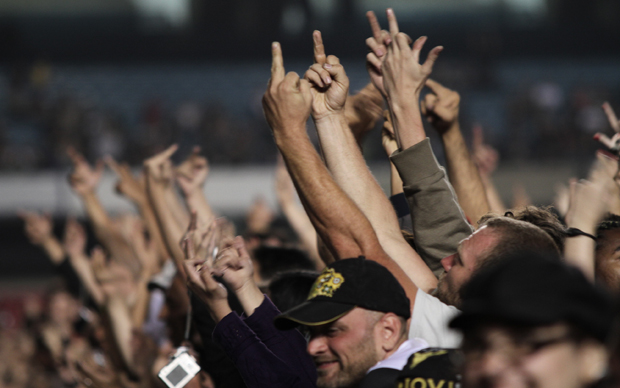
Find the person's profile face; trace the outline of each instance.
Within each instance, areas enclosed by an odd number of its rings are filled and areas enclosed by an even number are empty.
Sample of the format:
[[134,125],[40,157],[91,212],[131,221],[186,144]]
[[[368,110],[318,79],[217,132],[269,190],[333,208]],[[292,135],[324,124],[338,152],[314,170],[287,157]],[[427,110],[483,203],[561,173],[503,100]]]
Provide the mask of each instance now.
[[597,246],[595,259],[596,267],[596,279],[611,290],[616,292],[620,292],[620,228],[617,229],[605,230],[600,233],[597,242]]
[[355,308],[340,319],[325,325],[309,327],[310,337],[307,349],[314,361],[317,369],[317,387],[322,388],[332,388],[356,385],[363,379],[367,371],[379,361],[375,346],[373,325],[368,325],[369,321],[366,310],[359,308]]
[[478,328],[466,330],[462,346],[465,357],[463,372],[463,387],[468,388],[472,387],[515,388],[545,388],[560,387],[567,388],[585,386],[587,377],[583,375],[582,363],[584,359],[583,348],[574,337],[568,325],[561,323],[530,328],[519,328],[496,324],[482,324]]

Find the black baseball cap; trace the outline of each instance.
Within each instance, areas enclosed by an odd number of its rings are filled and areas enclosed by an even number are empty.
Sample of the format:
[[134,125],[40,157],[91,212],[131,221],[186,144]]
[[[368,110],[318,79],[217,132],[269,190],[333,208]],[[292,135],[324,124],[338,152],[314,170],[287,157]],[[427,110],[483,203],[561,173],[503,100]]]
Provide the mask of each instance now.
[[522,252],[478,272],[462,290],[462,313],[450,322],[451,328],[466,329],[486,321],[494,321],[518,325],[537,326],[563,322],[573,324],[585,334],[604,342],[609,335],[614,317],[614,306],[611,297],[604,291],[588,281],[580,270],[537,253],[529,252]]
[[406,319],[410,317],[410,302],[403,288],[394,276],[384,266],[359,256],[358,258],[339,260],[325,268],[313,285],[309,294],[307,301],[285,312],[274,319],[275,326],[282,331],[294,328],[299,325],[315,326],[330,323],[345,315],[355,307],[360,307],[368,310],[394,313]]

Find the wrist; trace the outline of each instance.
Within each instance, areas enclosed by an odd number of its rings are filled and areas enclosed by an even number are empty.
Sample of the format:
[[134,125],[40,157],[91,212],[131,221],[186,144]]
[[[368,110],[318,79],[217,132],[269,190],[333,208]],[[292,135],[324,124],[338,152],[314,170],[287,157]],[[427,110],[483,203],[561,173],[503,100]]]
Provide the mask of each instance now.
[[216,300],[213,300],[209,302],[206,302],[209,307],[212,317],[217,324],[220,321],[225,317],[232,312],[227,300],[225,299],[220,299]]
[[344,107],[342,109],[334,111],[330,111],[317,115],[313,114],[312,117],[314,121],[316,126],[343,122],[348,123],[346,119]]
[[264,296],[258,287],[255,282],[250,280],[240,287],[239,289],[235,290],[235,294],[242,305],[245,313],[248,317],[253,313],[256,308],[260,306],[264,300]]
[[301,125],[298,124],[293,126],[274,129],[273,132],[274,140],[277,147],[281,150],[289,145],[294,145],[296,142],[308,139],[306,128],[305,124]]

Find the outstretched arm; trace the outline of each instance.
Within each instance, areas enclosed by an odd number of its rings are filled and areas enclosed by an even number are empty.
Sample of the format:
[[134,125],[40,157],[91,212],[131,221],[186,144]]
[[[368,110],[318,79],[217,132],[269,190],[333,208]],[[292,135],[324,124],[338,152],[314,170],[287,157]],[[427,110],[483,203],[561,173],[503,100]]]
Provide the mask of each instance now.
[[[436,279],[418,255],[402,236],[397,217],[391,203],[368,169],[355,139],[347,123],[344,113],[344,104],[347,94],[349,81],[339,60],[334,56],[327,57],[325,62],[321,63],[325,57],[323,44],[320,32],[314,31],[315,51],[315,63],[306,74],[312,85],[313,103],[312,114],[315,122],[326,164],[332,175],[334,180],[362,211],[374,229],[383,249],[398,264],[417,286],[427,292],[436,287]],[[327,78],[330,82],[326,83]]]
[[434,80],[428,79],[425,84],[432,92],[427,94],[422,102],[421,110],[423,114],[439,134],[442,140],[446,157],[448,176],[456,192],[459,202],[470,221],[475,224],[481,217],[489,212],[490,208],[487,198],[485,189],[475,164],[471,157],[461,131],[458,118],[460,97],[458,93],[443,86]]
[[312,95],[309,82],[300,78],[296,73],[285,74],[280,43],[274,43],[272,47],[273,60],[272,75],[263,99],[263,107],[267,121],[272,129],[275,142],[282,155],[305,208],[317,232],[336,258],[340,259],[356,257],[362,255],[387,267],[401,283],[413,302],[417,288],[406,274],[383,250],[369,221],[355,204],[333,180],[307,135],[305,126],[312,107]]
[[215,218],[215,214],[207,200],[204,191],[204,185],[208,176],[209,168],[208,162],[206,158],[200,155],[200,147],[196,146],[193,150],[191,155],[180,165],[176,169],[175,174],[177,183],[181,190],[185,198],[186,204],[190,212],[195,211],[198,217],[198,222],[200,226],[206,226]]

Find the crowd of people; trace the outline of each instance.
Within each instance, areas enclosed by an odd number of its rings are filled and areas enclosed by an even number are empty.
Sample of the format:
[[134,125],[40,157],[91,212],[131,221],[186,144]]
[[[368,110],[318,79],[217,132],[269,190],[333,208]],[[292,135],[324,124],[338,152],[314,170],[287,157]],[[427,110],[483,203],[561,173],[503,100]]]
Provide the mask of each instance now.
[[[529,206],[507,209],[500,199],[490,174],[498,156],[478,135],[470,153],[459,125],[460,94],[430,77],[443,47],[431,48],[425,61],[419,58],[427,37],[414,40],[400,31],[393,9],[387,9],[388,29],[381,29],[374,12],[367,13],[373,35],[367,39],[367,67],[371,82],[357,94],[349,95],[349,80],[339,58],[326,51],[320,31],[313,32],[314,62],[303,76],[285,70],[285,47],[273,42],[271,75],[263,99],[264,114],[281,157],[278,163],[276,192],[282,212],[297,237],[292,238],[273,226],[273,216],[259,200],[248,215],[244,232],[237,236],[235,225],[215,213],[202,189],[210,169],[197,147],[177,166],[170,159],[179,150],[176,144],[145,160],[143,174],[134,177],[128,165],[108,157],[92,165],[73,148],[66,153],[74,165],[68,182],[82,203],[99,245],[87,253],[84,226],[69,218],[62,240],[54,236],[50,217],[32,212],[21,213],[29,240],[44,250],[66,282],[48,293],[47,309],[27,308],[25,328],[2,332],[0,385],[8,387],[293,387],[561,387],[617,386],[620,382],[615,299],[620,291],[620,268],[617,263],[620,237],[620,188],[617,153],[620,149],[620,123],[609,103],[602,106],[616,135],[595,135],[608,151],[597,153],[587,180],[573,181],[554,207]],[[387,197],[366,166],[359,144],[381,118],[383,147],[391,165],[391,194]],[[113,218],[100,203],[96,190],[105,165],[118,175],[117,192],[134,203],[138,214]],[[440,137],[446,160],[445,170],[436,160],[422,122],[427,120]],[[307,121],[312,116],[321,148],[317,151],[308,134]],[[182,359],[198,365],[200,370],[179,366]]]

